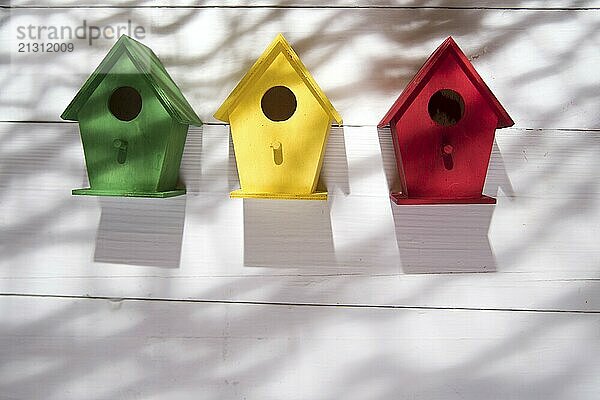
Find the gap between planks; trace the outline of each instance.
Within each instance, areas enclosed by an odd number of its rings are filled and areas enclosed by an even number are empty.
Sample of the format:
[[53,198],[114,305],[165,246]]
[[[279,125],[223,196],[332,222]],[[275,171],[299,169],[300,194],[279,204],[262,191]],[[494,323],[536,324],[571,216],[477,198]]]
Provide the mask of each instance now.
[[540,313],[549,314],[600,314],[600,310],[583,310],[549,309],[505,308],[452,307],[430,306],[377,305],[342,303],[322,303],[300,302],[279,302],[257,301],[217,300],[189,299],[165,298],[130,297],[91,296],[79,295],[43,294],[12,293],[0,293],[0,297],[23,297],[36,298],[69,299],[107,300],[113,302],[134,301],[139,302],[146,301],[150,302],[179,303],[218,304],[251,305],[294,307],[335,308],[372,309],[426,310],[453,311],[497,312]]
[[29,5],[0,5],[0,9],[161,9],[159,8],[168,9],[378,9],[409,10],[496,10],[519,11],[589,11],[600,10],[600,7],[538,7],[528,6],[524,7],[512,6],[404,6],[382,5],[288,5],[276,5],[271,5],[136,5],[132,6],[124,5],[61,5],[51,6]]
[[[338,278],[346,277],[369,278],[394,278],[407,276],[407,274],[401,273],[386,274],[372,273],[326,273],[288,274],[282,273],[263,275],[256,274],[246,275],[187,275],[173,276],[151,275],[111,275],[107,276],[97,275],[84,275],[36,276],[0,277],[0,281],[5,280],[55,279],[113,279],[117,278],[152,279],[189,279],[212,278],[227,278],[238,279],[257,278],[261,279],[266,277],[271,278]],[[600,282],[600,278],[590,278],[586,277],[574,278],[566,278],[558,277],[553,279],[531,278],[522,280],[519,282]],[[428,276],[438,276],[459,275],[478,274],[477,272],[441,272],[439,273],[418,274],[410,275],[415,277]],[[507,272],[496,271],[494,275],[513,276],[519,276],[532,273],[526,272],[505,271]],[[485,271],[479,274],[488,274]]]
[[[571,132],[600,132],[600,128],[553,128],[549,127],[545,128],[515,127],[514,126],[507,129],[520,131],[539,132],[548,131]],[[9,120],[0,120],[0,124],[77,124],[77,122],[67,121],[61,121],[39,120],[35,121]],[[331,126],[335,128],[343,127],[360,128],[374,128],[378,125],[364,124],[363,125],[357,124],[332,124]],[[216,122],[203,122],[203,126],[229,126],[229,124]],[[388,129],[388,127],[382,129]]]

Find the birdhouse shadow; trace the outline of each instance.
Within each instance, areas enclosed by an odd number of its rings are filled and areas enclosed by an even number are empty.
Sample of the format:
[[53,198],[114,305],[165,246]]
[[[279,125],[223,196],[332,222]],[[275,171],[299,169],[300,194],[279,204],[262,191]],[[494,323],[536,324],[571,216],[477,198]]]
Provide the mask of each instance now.
[[277,200],[262,200],[244,199],[244,265],[252,267],[269,267],[282,268],[335,266],[335,256],[331,220],[328,201]]
[[204,137],[203,132],[203,127],[190,126],[188,132],[186,139],[185,147],[182,158],[180,170],[180,175],[178,183],[178,187],[185,187],[187,195],[198,195],[202,188],[202,167],[201,163]]
[[340,192],[346,196],[350,194],[348,166],[347,156],[345,142],[345,132],[343,126],[334,126],[331,129],[327,143],[320,178],[317,187],[317,191],[326,191],[332,194],[336,192]]
[[94,257],[94,262],[170,268],[178,268],[180,263],[186,203],[186,196],[180,196],[175,198],[163,199],[121,198],[100,198],[101,210],[100,222],[97,233]]
[[229,130],[229,146],[227,172],[227,176],[228,190],[232,191],[240,186],[239,173],[238,175],[237,163],[235,158],[235,154],[233,142],[233,138],[231,134],[231,130]]
[[395,226],[396,238],[403,270],[406,274],[437,273],[459,273],[496,272],[496,262],[488,238],[488,233],[492,216],[495,206],[485,204],[463,205],[419,205],[415,206],[407,205],[399,206],[390,201]]
[[496,141],[494,141],[484,188],[484,193],[494,197],[498,195],[500,189],[505,197],[511,200],[515,197],[515,193],[507,172],[502,155]]
[[[379,128],[377,129],[384,171],[389,190],[391,192],[403,192],[404,190],[402,182],[403,180],[399,174],[399,169],[397,165],[396,157],[394,153],[394,149],[392,135],[389,127],[385,128]],[[401,161],[397,164],[401,165]]]

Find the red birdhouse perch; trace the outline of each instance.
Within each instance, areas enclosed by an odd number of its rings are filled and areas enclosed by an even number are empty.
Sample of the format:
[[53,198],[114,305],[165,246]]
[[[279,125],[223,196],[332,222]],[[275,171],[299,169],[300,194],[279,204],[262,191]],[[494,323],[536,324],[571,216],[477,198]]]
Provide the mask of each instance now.
[[403,183],[403,193],[391,193],[392,200],[397,204],[442,204],[465,203],[495,204],[496,200],[482,194],[496,129],[512,126],[514,122],[481,78],[465,55],[450,36],[429,58],[408,85],[381,121],[379,127],[390,125],[399,173]]

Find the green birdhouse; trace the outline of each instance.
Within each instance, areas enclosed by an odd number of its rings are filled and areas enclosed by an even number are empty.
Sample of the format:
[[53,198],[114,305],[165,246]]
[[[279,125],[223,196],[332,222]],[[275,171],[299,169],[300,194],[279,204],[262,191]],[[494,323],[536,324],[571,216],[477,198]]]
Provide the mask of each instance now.
[[180,165],[189,125],[200,126],[202,123],[155,54],[147,47],[123,34],[97,68],[87,80],[60,117],[65,120],[78,121],[82,140],[90,188],[72,190],[73,195],[130,196],[140,197],[170,197],[184,194],[186,189],[177,186]]

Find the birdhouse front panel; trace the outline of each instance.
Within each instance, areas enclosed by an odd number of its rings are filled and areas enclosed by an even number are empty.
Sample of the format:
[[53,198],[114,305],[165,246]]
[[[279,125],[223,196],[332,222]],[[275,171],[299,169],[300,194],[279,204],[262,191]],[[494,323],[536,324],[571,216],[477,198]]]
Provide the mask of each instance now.
[[178,168],[163,172],[164,166],[182,153],[188,126],[176,121],[170,116],[154,93],[148,82],[124,53],[115,63],[111,70],[94,91],[79,112],[80,129],[84,150],[89,181],[92,189],[96,191],[157,192],[174,189],[178,176]]
[[408,106],[399,119],[394,118],[391,123],[398,159],[402,160],[405,196],[412,198],[447,199],[474,198],[481,197],[498,119],[494,111],[481,95],[478,88],[465,74],[454,53],[448,52],[437,64],[414,99]]
[[329,131],[331,118],[285,56],[280,52],[264,72],[243,95],[229,116],[242,193],[309,194],[314,192],[317,184],[325,147]]

